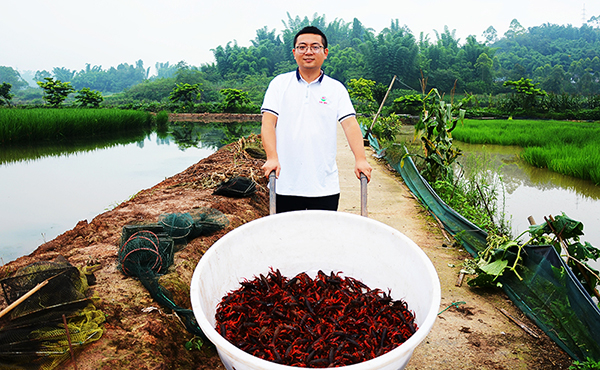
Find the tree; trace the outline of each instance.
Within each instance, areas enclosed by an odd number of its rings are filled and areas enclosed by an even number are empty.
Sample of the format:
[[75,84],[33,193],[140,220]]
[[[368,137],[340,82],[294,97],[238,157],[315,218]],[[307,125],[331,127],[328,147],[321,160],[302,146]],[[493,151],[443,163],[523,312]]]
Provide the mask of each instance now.
[[[351,79],[348,83],[348,90],[350,97],[360,103],[360,113],[372,113],[376,111],[375,100],[373,96],[373,89],[377,82],[361,78],[359,79]],[[359,107],[356,108],[359,110]]]
[[174,76],[177,70],[177,65],[170,65],[169,62],[163,63],[157,62],[155,65],[156,71],[157,69],[157,74],[156,78],[169,78]]
[[348,84],[349,86],[348,90],[350,97],[364,103],[374,102],[373,94],[372,89],[377,82],[361,78],[359,80],[351,79]]
[[44,94],[43,98],[49,105],[53,107],[57,107],[61,105],[68,96],[68,95],[74,91],[74,88],[72,87],[70,82],[62,82],[59,80],[55,80],[50,77],[45,77],[46,82],[37,81],[37,84],[44,90]]
[[487,84],[491,87],[493,76],[493,60],[485,53],[481,53],[477,59],[475,64],[475,68],[482,81]]
[[76,71],[74,70],[72,71],[64,67],[55,67],[52,72],[53,76],[58,80],[66,82],[68,82],[72,81],[72,80],[75,75]]
[[587,22],[588,25],[593,26],[599,27],[600,25],[600,16],[592,16]]
[[540,86],[547,92],[558,94],[564,93],[566,89],[570,84],[566,78],[564,69],[562,65],[549,66],[548,64],[543,67],[538,67],[534,72],[534,77],[536,77],[536,81],[539,81]]
[[236,112],[240,110],[245,106],[251,104],[251,101],[248,96],[248,93],[241,90],[228,88],[220,91],[225,97],[223,105],[223,112]]
[[486,44],[492,44],[497,41],[498,37],[497,38],[497,33],[496,29],[492,26],[489,26],[483,33],[482,35],[485,39],[486,40]]
[[76,89],[80,89],[87,87],[104,92],[120,92],[127,88],[145,81],[148,77],[149,69],[144,69],[142,60],[138,60],[133,66],[126,63],[119,64],[116,68],[112,67],[107,70],[102,70],[102,66],[97,66],[91,67],[90,64],[86,64],[86,69],[76,73],[71,82]]
[[10,90],[12,86],[10,83],[4,82],[0,85],[0,106],[6,105],[10,106],[10,100],[11,100],[13,96],[14,95],[10,93]]
[[186,83],[192,85],[196,84],[201,85],[203,84],[203,78],[202,73],[199,68],[193,66],[189,66],[186,62],[180,61],[177,65],[177,69],[175,73],[175,78],[178,83]]
[[97,108],[104,99],[102,95],[99,91],[93,90],[93,91],[86,87],[78,91],[75,99],[79,104],[80,107],[90,107]]
[[365,70],[367,71],[366,77],[380,83],[388,85],[394,75],[398,76],[399,80],[408,81],[415,81],[417,78],[417,60],[419,52],[414,36],[404,27],[399,27],[397,22],[392,22],[391,27],[383,31],[375,38],[367,41],[361,45],[360,50],[364,56]]
[[513,19],[510,24],[509,28],[510,29],[505,32],[504,36],[509,39],[514,38],[517,36],[522,35],[526,33],[526,29],[523,27],[517,19]]
[[178,83],[171,93],[169,99],[174,102],[181,102],[185,103],[200,100],[201,96],[201,90],[200,88],[201,84],[197,83],[192,85],[187,83]]
[[539,96],[545,96],[548,94],[543,90],[537,87],[538,83],[533,83],[531,79],[522,78],[517,81],[506,81],[503,85],[513,88],[516,92],[516,99],[521,108],[526,112],[532,111],[535,104],[536,98]]
[[0,66],[0,84],[5,82],[10,84],[16,90],[24,88],[28,86],[28,84],[21,76],[19,72],[11,67]]
[[[324,64],[323,68],[326,74],[339,81],[345,83],[351,79],[355,79],[365,75],[364,63],[362,54],[360,53],[352,47],[342,48],[338,45],[334,45],[329,50],[328,61]],[[285,72],[295,69],[295,65],[290,67]]]
[[36,83],[39,82],[43,81],[45,78],[49,78],[53,75],[49,72],[45,70],[38,70],[40,71],[36,71],[34,76],[34,80]]
[[174,78],[159,78],[151,81],[147,80],[124,90],[124,96],[128,99],[144,101],[161,101],[167,99],[172,91],[176,82]]

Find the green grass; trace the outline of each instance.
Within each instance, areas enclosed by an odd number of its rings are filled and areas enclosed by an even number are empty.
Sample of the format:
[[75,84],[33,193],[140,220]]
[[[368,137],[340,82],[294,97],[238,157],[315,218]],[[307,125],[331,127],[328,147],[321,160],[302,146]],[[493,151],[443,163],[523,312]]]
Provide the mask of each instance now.
[[523,120],[465,120],[463,125],[459,124],[452,133],[455,140],[473,144],[515,145],[524,148],[521,155],[524,160],[534,166],[547,169],[562,174],[592,181],[596,184],[600,184],[600,123],[594,122],[545,121]]
[[122,132],[152,127],[154,119],[150,113],[130,110],[108,109],[76,109],[72,108],[54,109],[39,108],[33,109],[25,109],[5,108],[0,110],[0,145],[26,143],[45,141],[60,141],[65,139],[86,138],[102,135],[109,133]]

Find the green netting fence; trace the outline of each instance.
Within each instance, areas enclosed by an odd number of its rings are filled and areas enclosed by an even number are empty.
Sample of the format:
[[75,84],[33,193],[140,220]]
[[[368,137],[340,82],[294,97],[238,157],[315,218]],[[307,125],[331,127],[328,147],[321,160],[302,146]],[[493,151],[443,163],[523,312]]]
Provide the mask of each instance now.
[[[600,309],[564,261],[552,246],[528,246],[523,247],[524,254],[520,273],[524,280],[519,280],[515,274],[509,273],[499,276],[503,289],[512,301],[553,340],[575,360],[584,361],[589,358],[600,362]],[[441,223],[446,231],[453,235],[473,257],[478,257],[478,253],[487,247],[487,233],[449,207],[436,193],[420,174],[411,158],[405,158],[402,166],[398,163],[389,163],[399,173],[410,190],[419,200]],[[369,134],[369,143],[380,157],[385,157],[384,151],[380,148],[376,138]]]

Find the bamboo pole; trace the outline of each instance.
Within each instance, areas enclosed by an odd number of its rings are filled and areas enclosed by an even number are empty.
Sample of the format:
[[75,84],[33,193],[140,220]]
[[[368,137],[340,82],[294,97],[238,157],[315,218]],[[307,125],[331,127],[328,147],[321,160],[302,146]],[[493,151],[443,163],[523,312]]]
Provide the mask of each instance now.
[[370,127],[366,132],[364,137],[364,141],[368,139],[369,132],[370,134],[374,125],[384,105],[390,91],[396,78],[396,75],[394,75],[392,80],[384,97],[377,112],[374,117],[372,123]]
[[33,288],[24,295],[15,301],[7,307],[0,312],[0,318],[2,317],[16,307],[21,303],[38,291],[44,286],[45,286],[52,277],[50,278],[45,280],[39,283]]

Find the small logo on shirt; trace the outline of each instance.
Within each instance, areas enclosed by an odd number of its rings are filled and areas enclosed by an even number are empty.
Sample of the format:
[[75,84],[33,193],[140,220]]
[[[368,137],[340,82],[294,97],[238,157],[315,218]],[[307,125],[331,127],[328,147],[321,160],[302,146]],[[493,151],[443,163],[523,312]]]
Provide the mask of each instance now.
[[325,96],[321,97],[321,98],[319,102],[321,104],[328,104],[327,98]]

